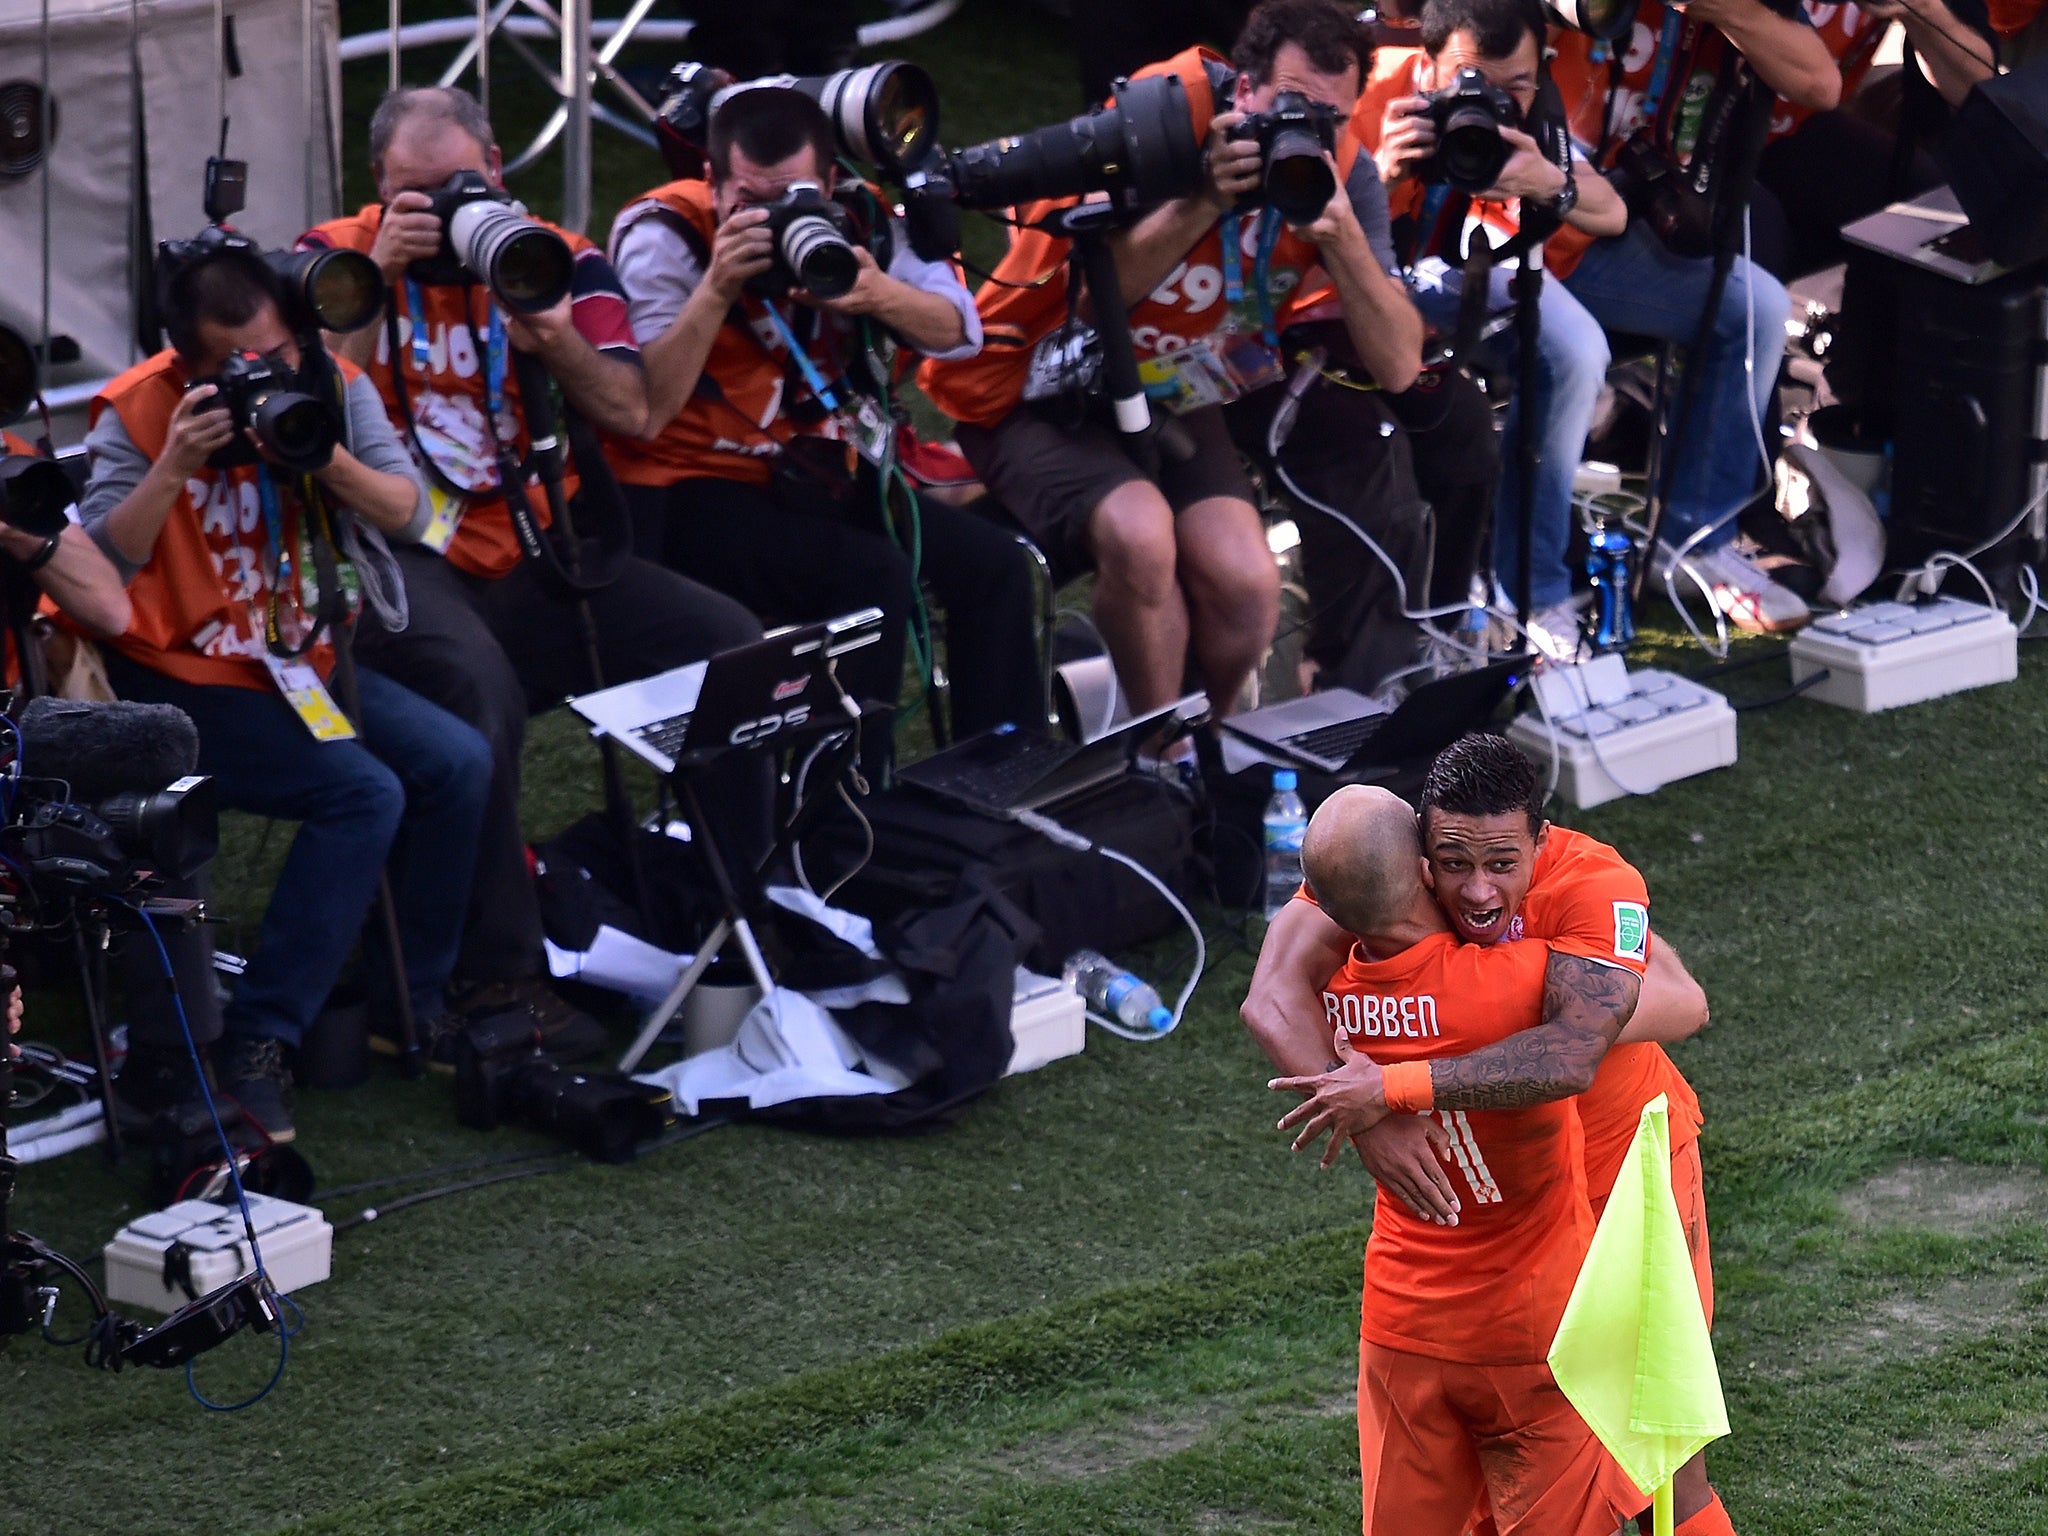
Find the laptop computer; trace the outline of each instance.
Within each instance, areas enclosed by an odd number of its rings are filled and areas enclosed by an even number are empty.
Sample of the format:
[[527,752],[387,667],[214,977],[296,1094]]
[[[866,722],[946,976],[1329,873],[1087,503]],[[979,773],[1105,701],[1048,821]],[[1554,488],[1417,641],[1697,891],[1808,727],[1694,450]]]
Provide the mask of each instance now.
[[1223,728],[1266,754],[1338,777],[1352,777],[1391,769],[1434,754],[1464,734],[1483,725],[1504,697],[1530,671],[1530,658],[1518,655],[1423,684],[1391,710],[1351,690],[1336,688],[1226,718]]
[[2011,270],[1991,259],[1950,187],[1941,186],[1907,202],[1897,202],[1842,227],[1842,238],[1850,243],[1969,285],[1979,285]]
[[858,717],[858,707],[840,689],[831,667],[838,657],[879,641],[882,616],[879,609],[867,609],[822,623],[786,627],[766,634],[759,642],[725,651],[708,659],[570,700],[570,707],[599,731],[620,743],[663,775],[722,751],[769,740],[850,727]]
[[1139,751],[1161,735],[1178,734],[1207,716],[1207,696],[1197,692],[1156,710],[1140,715],[1086,744],[1077,744],[1038,731],[1005,724],[898,770],[902,782],[1000,819],[1055,804],[1124,774]]

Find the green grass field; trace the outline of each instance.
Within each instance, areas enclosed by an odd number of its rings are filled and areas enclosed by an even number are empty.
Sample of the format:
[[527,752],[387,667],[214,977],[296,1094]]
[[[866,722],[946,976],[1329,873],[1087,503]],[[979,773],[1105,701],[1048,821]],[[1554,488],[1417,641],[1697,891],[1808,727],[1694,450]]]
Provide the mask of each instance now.
[[[1147,1047],[1092,1034],[1085,1055],[1001,1085],[954,1130],[913,1141],[831,1141],[753,1127],[724,1128],[619,1169],[582,1166],[401,1210],[337,1236],[334,1279],[303,1294],[308,1323],[276,1395],[241,1416],[205,1415],[170,1375],[101,1376],[31,1339],[0,1348],[0,1534],[274,1531],[844,1533],[1337,1533],[1357,1528],[1356,1444],[1351,1415],[1358,1266],[1371,1190],[1355,1166],[1326,1176],[1285,1152],[1263,1063],[1234,1019],[1250,959],[1223,954],[1177,1035]],[[1680,945],[1714,1002],[1713,1029],[1675,1054],[1701,1094],[1719,1290],[1716,1337],[1735,1434],[1712,1454],[1718,1483],[1745,1534],[2048,1532],[2048,982],[2040,871],[2048,857],[2048,671],[2029,646],[2018,683],[1867,720],[1801,699],[1743,717],[1738,766],[1568,820],[1620,845],[1647,873],[1660,929]],[[543,1147],[525,1132],[457,1128],[447,1081],[379,1077],[359,1092],[301,1097],[301,1143],[328,1188]],[[960,139],[1067,111],[1073,86],[1041,20],[982,7],[918,46],[962,95]],[[27,1170],[19,1223],[82,1256],[143,1208],[140,1175],[82,1155]],[[528,830],[551,834],[594,799],[594,754],[559,715],[537,723],[528,752]],[[253,916],[284,830],[234,822],[222,885],[230,915]],[[268,1375],[267,1345],[246,1337],[200,1362],[201,1385],[234,1396]],[[436,1178],[326,1202],[337,1222]],[[606,154],[612,202],[659,172]],[[1782,687],[1782,663],[1729,678],[1737,699]],[[1162,982],[1169,944],[1143,962]]]

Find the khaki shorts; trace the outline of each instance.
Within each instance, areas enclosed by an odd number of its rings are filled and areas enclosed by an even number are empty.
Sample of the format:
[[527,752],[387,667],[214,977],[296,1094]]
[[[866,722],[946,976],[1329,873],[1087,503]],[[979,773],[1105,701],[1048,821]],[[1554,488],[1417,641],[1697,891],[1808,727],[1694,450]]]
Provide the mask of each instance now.
[[[1090,526],[1093,510],[1122,485],[1148,478],[1111,429],[1091,422],[1072,427],[1047,419],[1025,405],[990,428],[961,423],[955,441],[991,494],[1058,566],[1070,571],[1093,568]],[[1193,441],[1193,456],[1177,462],[1163,451],[1156,483],[1176,514],[1205,499],[1229,497],[1253,504],[1253,492],[1219,407],[1206,406],[1174,418]]]

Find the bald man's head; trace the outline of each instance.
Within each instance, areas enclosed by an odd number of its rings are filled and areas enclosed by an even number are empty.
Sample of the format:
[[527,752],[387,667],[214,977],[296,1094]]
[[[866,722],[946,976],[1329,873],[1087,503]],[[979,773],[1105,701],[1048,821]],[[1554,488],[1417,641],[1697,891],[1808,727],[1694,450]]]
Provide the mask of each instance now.
[[1380,787],[1346,786],[1326,800],[1310,821],[1303,843],[1304,876],[1328,915],[1353,934],[1365,937],[1390,935],[1412,922],[1441,927],[1441,919],[1422,882],[1422,851],[1413,809],[1399,797]]

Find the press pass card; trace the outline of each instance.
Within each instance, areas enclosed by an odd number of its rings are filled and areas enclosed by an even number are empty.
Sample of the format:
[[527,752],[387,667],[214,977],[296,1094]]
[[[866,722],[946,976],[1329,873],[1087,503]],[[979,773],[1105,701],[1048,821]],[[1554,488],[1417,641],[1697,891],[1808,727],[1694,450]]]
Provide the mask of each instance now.
[[306,726],[317,742],[354,740],[358,732],[339,708],[313,666],[301,660],[288,660],[266,655],[265,663],[284,698]]
[[1285,377],[1279,353],[1256,336],[1220,333],[1194,341],[1182,349],[1141,360],[1138,373],[1148,399],[1177,414],[1208,405],[1223,405]]

